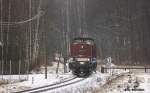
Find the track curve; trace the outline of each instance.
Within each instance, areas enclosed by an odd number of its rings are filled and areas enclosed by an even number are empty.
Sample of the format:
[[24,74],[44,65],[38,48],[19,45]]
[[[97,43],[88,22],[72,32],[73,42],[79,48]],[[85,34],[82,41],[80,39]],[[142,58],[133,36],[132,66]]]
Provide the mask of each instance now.
[[30,89],[16,92],[13,93],[37,93],[41,92],[48,91],[59,88],[73,84],[77,83],[85,79],[86,78],[80,78],[74,77],[69,79],[68,79],[64,81],[58,83],[47,85],[40,87]]

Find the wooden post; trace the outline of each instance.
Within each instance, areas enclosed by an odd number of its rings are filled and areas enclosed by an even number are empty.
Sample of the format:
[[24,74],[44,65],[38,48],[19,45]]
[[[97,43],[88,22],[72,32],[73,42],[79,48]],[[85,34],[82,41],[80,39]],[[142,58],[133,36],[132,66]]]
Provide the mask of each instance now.
[[58,74],[59,64],[60,61],[58,59],[57,63],[56,74]]
[[66,73],[66,63],[67,59],[68,58],[64,57],[64,73]]
[[147,71],[145,67],[145,69],[145,74]]
[[10,83],[11,81],[11,76],[12,72],[11,74],[12,70],[11,72],[12,66],[11,67],[12,64],[10,59],[10,65],[9,63],[10,67],[10,70],[9,68],[10,71],[9,70],[10,77]]
[[45,55],[45,79],[47,79],[47,55]]
[[46,32],[44,33],[45,39],[45,79],[47,79],[47,61],[48,63],[47,56],[48,56],[47,49],[47,36]]
[[21,65],[21,60],[19,60],[19,79],[20,81],[20,77]]

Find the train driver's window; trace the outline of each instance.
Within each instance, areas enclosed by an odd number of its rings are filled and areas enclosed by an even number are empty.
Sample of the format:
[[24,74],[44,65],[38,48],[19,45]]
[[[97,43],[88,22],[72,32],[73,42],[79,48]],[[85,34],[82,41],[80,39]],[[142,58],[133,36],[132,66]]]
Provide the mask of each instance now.
[[93,41],[89,40],[86,40],[85,43],[91,45],[93,45]]
[[76,40],[75,39],[74,44],[78,44],[82,42],[81,40]]

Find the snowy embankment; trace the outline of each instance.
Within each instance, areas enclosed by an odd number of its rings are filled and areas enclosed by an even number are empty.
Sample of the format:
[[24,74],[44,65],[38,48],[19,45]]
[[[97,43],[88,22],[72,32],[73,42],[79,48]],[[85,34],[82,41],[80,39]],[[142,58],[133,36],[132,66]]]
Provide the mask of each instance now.
[[[19,75],[11,75],[11,79],[12,81],[15,80],[20,79],[21,81],[21,82],[14,83],[12,82],[7,82],[10,84],[5,84],[0,86],[0,93],[7,93],[14,92],[18,91],[25,90],[42,86],[50,84],[54,84],[54,83],[63,81],[69,78],[74,77],[72,74],[73,73],[60,74],[48,73],[47,79],[45,79],[45,75],[43,74],[39,74],[23,75],[17,76]],[[49,93],[91,93],[101,86],[102,86],[108,82],[108,81],[117,77],[125,72],[121,70],[117,70],[115,71],[110,71],[109,73],[105,73],[103,74],[99,72],[95,73],[94,73],[89,77],[82,81],[75,84],[74,84],[60,88],[54,90],[48,91],[46,92]],[[8,75],[2,77],[6,80],[8,79],[10,79],[10,76],[6,76]],[[26,80],[27,81],[22,81],[24,80]]]
[[[101,77],[98,76],[100,76],[100,72],[98,75],[98,73],[94,73],[93,75],[89,77],[84,79],[83,81],[70,85],[60,88],[57,88],[57,89],[45,92],[43,93],[87,93],[94,90],[97,86],[98,80],[102,81],[101,80]],[[103,78],[106,76],[102,75],[105,76]]]
[[137,74],[133,73],[131,74],[127,74],[120,77],[116,79],[115,79],[107,84],[108,85],[103,86],[100,90],[97,90],[102,92],[95,92],[98,93],[150,93],[150,74],[148,73],[141,73]]
[[[29,75],[29,77],[28,81],[18,82],[20,83],[14,83],[13,85],[13,83],[5,85],[0,86],[0,92],[2,93],[6,93],[18,91],[28,89],[42,86],[58,82],[62,81],[72,76],[72,75],[67,74],[65,75],[61,75],[57,76],[56,74],[54,75],[50,74],[48,75],[48,79],[44,79],[44,75],[42,74],[38,74],[40,75]],[[95,73],[91,76],[90,77],[85,79],[85,80],[76,84],[75,84],[61,88],[55,89],[57,90],[49,91],[52,93],[57,91],[59,93],[84,93],[89,91],[89,92],[94,90],[98,87],[99,83],[104,84],[105,84],[109,77],[110,80],[110,74],[103,74],[96,72],[98,73]]]
[[[73,76],[71,75],[67,75],[69,74],[63,75],[59,75],[59,76],[56,74],[48,74],[47,79],[45,79],[45,75],[43,74],[34,74],[30,75],[20,75],[21,80],[19,83],[18,75],[11,75],[11,78],[12,81],[10,82],[7,80],[11,79],[9,78],[10,76],[7,75],[2,77],[4,78],[3,80],[8,81],[7,83],[9,84],[6,84],[0,85],[0,93],[7,93],[14,92],[18,91],[25,90],[33,88],[39,87],[50,84],[53,84],[57,82],[60,82],[68,78],[70,78]],[[27,78],[25,80],[23,79],[22,81],[22,77],[25,78],[23,77]],[[15,83],[11,82],[14,81],[15,80],[16,81]]]
[[45,93],[92,93],[96,90],[101,86],[102,86],[108,82],[108,81],[118,77],[119,76],[125,73],[127,73],[121,70],[119,71],[120,70],[116,70],[114,74],[115,75],[113,75],[109,73],[105,74],[107,73],[103,74],[99,72],[95,73],[94,73],[89,77],[82,81],[78,83],[72,85],[66,86],[62,88],[55,89],[55,90],[48,91]]

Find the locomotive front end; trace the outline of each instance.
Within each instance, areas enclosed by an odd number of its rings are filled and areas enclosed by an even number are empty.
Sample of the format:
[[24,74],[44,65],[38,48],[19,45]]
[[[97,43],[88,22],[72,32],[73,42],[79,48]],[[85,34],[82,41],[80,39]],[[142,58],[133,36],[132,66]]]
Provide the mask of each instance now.
[[94,69],[95,71],[96,69],[96,64],[97,66],[96,59],[96,48],[93,40],[89,38],[77,38],[79,39],[74,39],[74,40],[71,45],[70,55],[71,59],[70,63],[69,64],[69,68],[72,70],[73,74],[74,74],[81,77],[90,75]]

